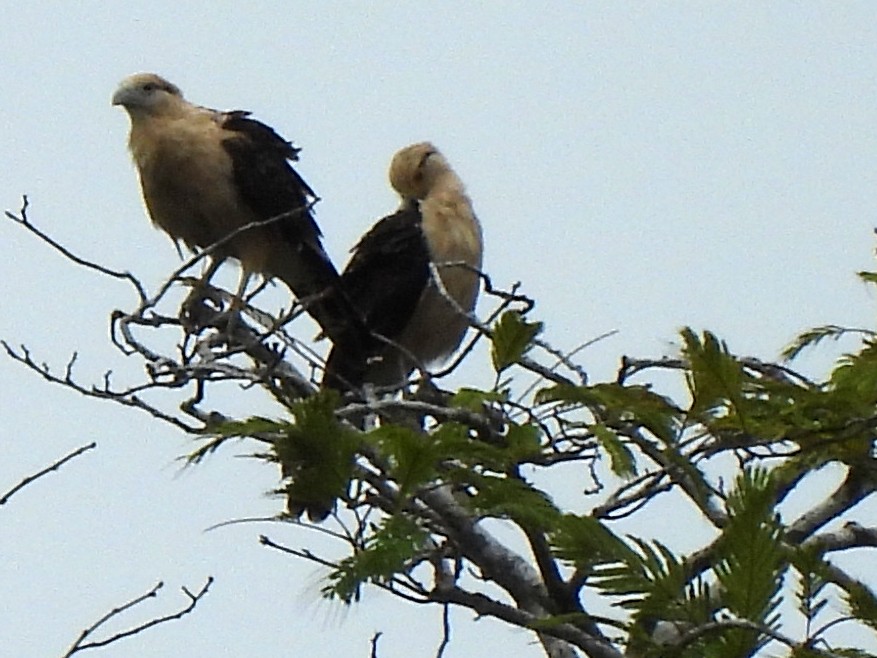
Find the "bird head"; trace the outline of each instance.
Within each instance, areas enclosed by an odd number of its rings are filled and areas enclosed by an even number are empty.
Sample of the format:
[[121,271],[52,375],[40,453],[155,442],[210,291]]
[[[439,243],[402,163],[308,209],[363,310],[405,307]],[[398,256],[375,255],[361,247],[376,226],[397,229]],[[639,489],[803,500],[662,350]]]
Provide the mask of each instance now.
[[112,104],[124,107],[130,115],[152,114],[183,98],[179,88],[156,74],[150,73],[140,73],[128,77],[122,81],[112,98]]
[[392,159],[389,171],[389,177],[391,185],[403,198],[412,199],[424,199],[439,178],[450,171],[450,166],[444,157],[435,146],[428,142],[422,142],[410,145],[398,151]]

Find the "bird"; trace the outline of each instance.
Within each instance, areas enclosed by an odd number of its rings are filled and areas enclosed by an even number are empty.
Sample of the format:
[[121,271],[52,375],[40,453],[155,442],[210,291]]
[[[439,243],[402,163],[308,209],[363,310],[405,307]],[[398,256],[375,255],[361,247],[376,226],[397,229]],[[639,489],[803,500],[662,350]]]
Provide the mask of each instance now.
[[462,341],[469,324],[468,316],[474,309],[479,291],[483,252],[482,229],[464,185],[443,154],[431,142],[420,142],[401,148],[392,158],[389,170],[389,183],[402,199],[398,210],[378,221],[354,246],[349,262],[341,274],[341,287],[368,328],[368,337],[335,341],[327,359],[323,386],[344,392],[361,391],[364,384],[380,387],[400,387],[415,369],[443,360],[455,351]]
[[[138,73],[123,80],[112,97],[112,104],[124,108],[130,118],[129,149],[138,172],[143,198],[152,222],[170,236],[179,250],[181,244],[194,251],[214,246],[212,262],[204,278],[208,279],[225,259],[235,258],[243,267],[236,300],[240,300],[253,273],[282,280],[331,339],[349,331],[350,309],[345,307],[343,295],[336,293],[340,275],[322,245],[322,235],[311,210],[318,197],[290,163],[298,161],[300,149],[246,111],[217,111],[188,102],[178,87],[155,73]],[[266,222],[253,228],[241,229],[255,222]]]

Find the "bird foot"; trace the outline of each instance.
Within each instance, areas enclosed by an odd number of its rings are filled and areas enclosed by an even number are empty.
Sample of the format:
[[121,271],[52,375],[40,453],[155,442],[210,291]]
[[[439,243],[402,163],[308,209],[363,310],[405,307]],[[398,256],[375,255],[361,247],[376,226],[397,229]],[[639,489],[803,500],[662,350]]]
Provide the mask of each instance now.
[[208,286],[196,285],[182,303],[180,311],[180,319],[183,325],[189,333],[197,333],[202,329],[209,326],[216,326],[218,318],[226,312],[223,308],[223,302],[221,294],[215,289]]
[[215,328],[222,334],[224,334],[228,345],[230,347],[241,342],[240,336],[234,337],[238,329],[244,326],[242,320],[240,311],[237,305],[232,305],[227,309],[215,315],[211,321],[211,325]]

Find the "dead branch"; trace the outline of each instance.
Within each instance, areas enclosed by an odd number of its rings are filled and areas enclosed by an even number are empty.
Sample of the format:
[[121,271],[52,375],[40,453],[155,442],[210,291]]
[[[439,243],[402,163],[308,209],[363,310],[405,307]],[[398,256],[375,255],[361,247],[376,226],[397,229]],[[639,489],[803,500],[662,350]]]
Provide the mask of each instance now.
[[189,598],[188,604],[176,612],[149,620],[124,631],[119,632],[102,639],[87,641],[91,636],[110,620],[138,606],[148,599],[156,597],[163,585],[161,581],[149,591],[111,610],[82,632],[62,657],[68,658],[78,652],[106,646],[141,633],[151,628],[171,621],[178,620],[191,613],[200,601],[207,594],[214,578],[210,576],[200,590],[194,593],[185,587],[181,587],[181,591]]
[[40,478],[54,471],[58,471],[63,465],[90,450],[96,448],[97,444],[93,442],[77,449],[45,468],[35,473],[24,478],[16,485],[0,497],[0,506],[5,505],[11,497],[17,493],[22,489]]
[[27,213],[29,206],[29,200],[27,195],[22,195],[22,203],[18,216],[9,211],[5,211],[5,216],[28,231],[60,253],[66,258],[76,264],[113,278],[128,281],[135,289],[140,299],[145,300],[146,292],[139,280],[129,272],[117,271],[80,256],[61,244],[30,222]]

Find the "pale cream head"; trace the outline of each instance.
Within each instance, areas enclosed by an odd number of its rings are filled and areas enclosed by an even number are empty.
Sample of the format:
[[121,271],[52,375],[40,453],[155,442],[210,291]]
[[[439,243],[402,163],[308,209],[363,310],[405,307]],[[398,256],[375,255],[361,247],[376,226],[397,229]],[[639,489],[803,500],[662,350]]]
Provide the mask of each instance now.
[[404,199],[424,199],[440,178],[452,171],[446,159],[434,145],[428,142],[422,142],[407,146],[396,153],[391,162],[389,172],[389,179],[392,186]]
[[178,87],[161,77],[152,73],[140,73],[128,77],[122,81],[112,98],[112,104],[122,106],[133,116],[137,114],[151,114],[179,101],[184,97]]

